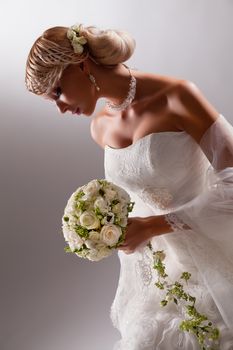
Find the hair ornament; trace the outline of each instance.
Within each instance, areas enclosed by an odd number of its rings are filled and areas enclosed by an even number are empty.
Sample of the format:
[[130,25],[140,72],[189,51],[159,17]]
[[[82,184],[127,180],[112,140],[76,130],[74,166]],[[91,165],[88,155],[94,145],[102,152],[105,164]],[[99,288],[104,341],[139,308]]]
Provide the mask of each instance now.
[[80,36],[80,26],[82,25],[78,24],[80,25],[74,25],[69,28],[67,32],[67,37],[70,41],[75,53],[82,54],[84,49],[83,44],[84,46],[87,42],[86,38],[84,36]]

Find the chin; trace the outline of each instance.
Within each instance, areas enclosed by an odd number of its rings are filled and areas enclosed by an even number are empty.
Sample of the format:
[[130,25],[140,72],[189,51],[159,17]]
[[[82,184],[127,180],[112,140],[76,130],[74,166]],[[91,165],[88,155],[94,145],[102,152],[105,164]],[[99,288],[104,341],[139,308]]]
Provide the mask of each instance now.
[[88,110],[84,110],[83,114],[87,116],[92,116],[94,114],[95,110],[95,105],[94,108],[89,108]]

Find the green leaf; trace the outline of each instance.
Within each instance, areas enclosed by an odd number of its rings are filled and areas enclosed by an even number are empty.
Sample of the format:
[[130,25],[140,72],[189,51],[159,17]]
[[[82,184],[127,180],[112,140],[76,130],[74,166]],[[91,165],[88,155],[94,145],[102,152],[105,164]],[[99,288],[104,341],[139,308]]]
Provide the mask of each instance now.
[[135,204],[135,202],[130,201],[132,202],[128,203],[127,207],[127,211],[130,212],[132,212],[133,208]]
[[82,210],[80,211],[84,211],[88,208],[86,208],[87,205],[85,201],[79,200],[76,205],[76,208]]
[[160,303],[160,305],[164,307],[165,306],[167,305],[168,301],[166,300],[162,300]]
[[89,237],[89,233],[88,229],[80,225],[76,225],[75,228],[76,233],[81,237],[87,238]]
[[75,196],[75,200],[78,201],[81,197],[85,195],[84,191],[82,190],[78,192]]
[[156,282],[155,285],[160,289],[164,289],[164,284],[160,282]]

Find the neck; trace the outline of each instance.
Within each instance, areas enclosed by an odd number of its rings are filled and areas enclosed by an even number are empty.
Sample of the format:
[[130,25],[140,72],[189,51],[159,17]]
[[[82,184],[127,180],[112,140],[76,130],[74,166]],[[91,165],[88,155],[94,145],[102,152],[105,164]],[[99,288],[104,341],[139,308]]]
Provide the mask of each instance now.
[[[101,87],[99,93],[99,98],[105,98],[113,103],[118,105],[122,103],[126,98],[129,91],[130,84],[131,78],[128,68],[120,64],[115,67],[107,68],[102,66],[97,70],[99,71],[95,73],[97,81],[99,74],[99,83]],[[131,72],[132,76],[134,74]]]
[[[129,85],[131,77],[127,68],[123,64],[119,64],[115,66],[109,68],[105,66],[96,64],[92,62],[91,63],[90,69],[96,79],[97,83],[100,87],[100,91],[96,92],[98,98],[106,98],[115,104],[121,104],[125,99],[128,93],[129,89]],[[158,92],[168,84],[160,78],[162,77],[154,74],[150,74],[136,70],[130,69],[131,73],[136,79],[137,81],[135,98],[132,102],[132,105],[137,103],[141,100],[145,98]]]

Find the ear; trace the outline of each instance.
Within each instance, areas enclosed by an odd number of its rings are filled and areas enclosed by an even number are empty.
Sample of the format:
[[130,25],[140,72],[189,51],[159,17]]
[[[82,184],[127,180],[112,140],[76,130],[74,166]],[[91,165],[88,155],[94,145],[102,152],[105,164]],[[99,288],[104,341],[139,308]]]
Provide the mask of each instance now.
[[83,71],[84,71],[84,62],[82,62],[79,64],[79,68]]
[[80,68],[84,73],[89,74],[90,72],[89,65],[86,59],[85,61],[84,61],[79,64]]

